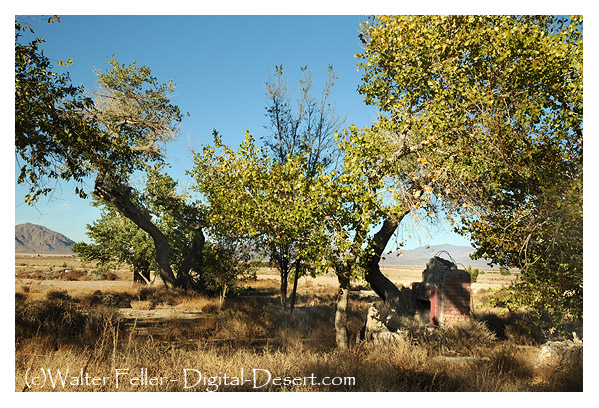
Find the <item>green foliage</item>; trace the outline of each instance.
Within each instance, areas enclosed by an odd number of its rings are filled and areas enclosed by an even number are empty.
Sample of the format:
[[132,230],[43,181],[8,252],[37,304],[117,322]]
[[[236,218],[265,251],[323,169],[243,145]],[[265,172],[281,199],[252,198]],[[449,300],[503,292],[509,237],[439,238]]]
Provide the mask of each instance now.
[[194,275],[195,279],[195,286],[203,292],[221,297],[221,305],[227,295],[235,295],[240,293],[240,288],[239,283],[255,277],[256,267],[251,258],[250,252],[241,247],[237,242],[223,238],[217,243],[209,243],[204,248],[201,273]]
[[511,287],[514,303],[554,317],[556,327],[582,318],[582,20],[580,16],[568,18],[550,16],[382,16],[363,23],[361,36],[364,46],[359,67],[363,72],[363,85],[359,88],[367,103],[380,107],[382,114],[377,124],[401,145],[407,139],[417,151],[416,174],[424,172],[433,175],[429,186],[461,226],[459,231],[469,237],[478,250],[473,256],[489,258],[496,264],[520,268],[522,278]]
[[[91,245],[83,242],[74,244],[73,249],[85,261],[99,260],[99,272],[121,264],[126,264],[133,268],[135,281],[145,282],[139,275],[149,280],[149,270],[157,270],[154,242],[150,235],[119,211],[112,204],[96,198],[93,205],[102,207],[102,217],[87,226],[87,234],[92,240]],[[154,222],[166,237],[170,245],[170,261],[176,267],[180,266],[191,245],[190,226],[200,215],[200,208],[187,201],[185,194],[181,194],[176,191],[177,183],[168,175],[163,172],[161,166],[147,168],[147,181],[143,192],[139,193],[135,190],[131,190],[135,204],[153,217]]]
[[480,273],[479,269],[478,268],[472,269],[473,268],[469,265],[467,269],[466,270],[470,275],[471,279],[471,283],[475,283],[477,280],[478,276]]
[[171,97],[176,88],[172,80],[162,83],[155,78],[148,67],[137,67],[135,61],[130,65],[120,64],[113,55],[108,61],[111,69],[96,72],[98,76],[98,88],[94,93],[94,105],[85,110],[84,114],[98,126],[109,140],[107,155],[95,157],[94,163],[100,175],[106,175],[106,182],[126,183],[130,175],[135,171],[143,171],[150,166],[162,163],[164,144],[175,139],[179,125],[183,117],[179,107],[171,103]]
[[[95,124],[80,112],[93,104],[92,100],[84,95],[83,88],[72,86],[68,73],[62,74],[55,73],[50,59],[44,55],[41,46],[45,40],[38,37],[26,43],[21,42],[26,33],[35,33],[30,26],[15,21],[15,144],[18,164],[20,168],[17,183],[28,183],[30,190],[24,200],[31,205],[41,196],[52,191],[51,180],[61,179],[82,182],[86,176],[90,174],[90,169],[83,164],[104,153],[106,146],[105,136],[98,132]],[[58,61],[58,65],[69,65],[73,59],[65,62]],[[76,192],[85,197],[84,192],[77,186]],[[60,19],[53,17],[49,22]]]
[[501,267],[500,265],[499,271],[502,276],[507,276],[511,275],[511,274],[510,270],[506,267],[502,265]]
[[[173,139],[183,116],[178,107],[169,101],[176,87],[172,82],[160,83],[147,67],[137,67],[135,63],[127,66],[119,64],[114,57],[108,60],[111,69],[98,72],[98,89],[87,98],[83,88],[71,85],[68,73],[60,74],[54,72],[49,58],[44,55],[40,47],[44,40],[37,37],[28,43],[21,43],[25,31],[33,32],[30,26],[15,22],[15,144],[21,170],[17,182],[30,184],[30,192],[24,199],[31,204],[41,195],[49,193],[53,188],[48,186],[50,179],[74,180],[81,183],[88,175],[101,174],[104,181],[127,182],[129,176],[136,170],[144,170],[145,165],[162,161],[161,144]],[[78,185],[75,192],[84,197],[88,194]],[[72,60],[57,63],[62,66],[70,65]],[[52,17],[49,22],[60,21],[58,17]]]
[[135,281],[145,282],[138,275],[144,276],[149,281],[151,269],[156,269],[154,258],[154,244],[149,235],[115,209],[115,208],[96,199],[95,206],[103,205],[101,217],[90,225],[87,225],[87,234],[92,241],[91,245],[81,242],[74,244],[72,248],[85,262],[98,261],[97,272],[104,272],[121,264],[132,266]]
[[320,227],[320,190],[315,187],[313,179],[306,175],[306,156],[289,156],[286,162],[276,162],[269,158],[264,151],[255,146],[253,137],[247,132],[245,140],[236,151],[222,144],[216,132],[214,146],[205,146],[202,153],[195,153],[194,158],[195,166],[191,173],[196,181],[196,189],[205,196],[210,208],[207,217],[207,224],[219,235],[233,237],[251,238],[256,248],[270,256],[272,261],[279,267],[282,279],[286,281],[288,272],[299,262],[303,265],[309,264],[315,255],[311,252],[316,247],[314,231]]
[[[140,193],[131,191],[136,194],[134,200],[137,206],[152,215],[155,224],[165,236],[170,245],[170,263],[183,274],[181,267],[190,251],[199,250],[203,252],[190,264],[191,271],[187,272],[187,285],[190,289],[209,294],[219,294],[224,298],[227,293],[232,294],[238,292],[238,281],[243,280],[250,276],[254,270],[249,258],[249,251],[244,251],[238,240],[220,238],[216,243],[197,248],[193,246],[193,226],[203,215],[203,208],[189,199],[187,194],[177,192],[177,182],[163,172],[162,165],[146,169],[147,178],[144,191]],[[133,268],[135,279],[143,283],[150,278],[149,270],[157,270],[154,242],[148,233],[139,228],[135,223],[123,215],[111,204],[97,199],[95,205],[103,207],[101,218],[87,227],[92,244],[76,243],[72,248],[86,261],[99,260],[99,270],[105,270],[109,267],[125,263]]]

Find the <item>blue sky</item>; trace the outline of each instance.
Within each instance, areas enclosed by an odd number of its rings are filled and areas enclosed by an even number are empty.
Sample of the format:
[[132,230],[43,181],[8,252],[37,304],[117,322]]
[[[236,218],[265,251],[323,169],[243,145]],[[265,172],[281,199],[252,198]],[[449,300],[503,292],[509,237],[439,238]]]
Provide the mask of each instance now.
[[[316,92],[325,84],[327,66],[332,65],[338,77],[332,96],[339,114],[347,117],[346,125],[369,126],[376,116],[376,110],[365,105],[357,90],[361,77],[357,70],[355,54],[360,52],[359,25],[366,16],[89,16],[63,15],[60,23],[48,24],[47,17],[32,17],[30,21],[38,37],[45,38],[44,51],[49,58],[58,61],[73,58],[74,62],[68,69],[73,83],[94,89],[96,76],[93,70],[108,68],[106,58],[114,54],[118,62],[149,66],[161,82],[173,79],[177,86],[174,102],[191,115],[183,120],[180,138],[169,146],[166,156],[172,165],[171,174],[184,185],[190,182],[183,172],[192,166],[190,148],[199,149],[201,145],[212,142],[212,129],[217,129],[227,144],[237,146],[248,129],[258,140],[266,131],[264,84],[276,65],[283,65],[291,86],[295,88],[301,76],[300,67],[307,65],[313,74]],[[85,225],[98,218],[99,210],[73,194],[73,185],[61,181],[51,198],[40,198],[35,209],[22,202],[27,188],[17,184],[15,192],[15,223],[33,222],[60,232],[77,241],[86,240]],[[445,232],[441,229],[433,229],[430,237],[404,233],[406,248],[447,242],[458,245],[468,245],[468,241],[458,235]]]

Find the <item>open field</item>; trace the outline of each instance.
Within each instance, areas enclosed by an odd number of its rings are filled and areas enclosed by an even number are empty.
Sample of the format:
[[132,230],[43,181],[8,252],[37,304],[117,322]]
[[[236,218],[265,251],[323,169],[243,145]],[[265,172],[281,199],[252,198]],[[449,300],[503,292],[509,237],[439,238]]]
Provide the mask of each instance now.
[[[74,255],[44,255],[16,254],[15,259],[15,287],[16,291],[26,286],[30,299],[43,299],[48,292],[57,290],[66,291],[72,296],[88,295],[98,290],[113,292],[128,292],[140,290],[141,286],[132,281],[132,272],[126,269],[111,270],[112,274],[107,281],[106,277],[92,275],[93,265],[83,266]],[[472,294],[476,307],[480,304],[490,289],[497,289],[517,278],[517,274],[503,276],[495,269],[483,270],[476,282],[472,284]],[[387,267],[383,266],[381,270],[387,277],[397,285],[409,286],[414,282],[421,281],[422,271],[425,267],[405,266],[395,266]],[[333,272],[313,278],[308,276],[300,278],[298,285],[298,294],[309,295],[315,288],[335,288],[339,285],[337,278]],[[279,280],[278,272],[271,268],[259,268],[256,274],[257,280],[249,285],[254,287],[266,284],[276,288]],[[366,282],[355,282],[356,286],[363,286]]]
[[[71,257],[17,257],[15,285],[16,299],[16,332],[15,391],[22,391],[421,391],[569,391],[582,389],[582,367],[573,367],[555,372],[535,369],[532,363],[542,341],[534,334],[522,329],[522,316],[503,315],[497,310],[476,308],[476,319],[432,332],[421,327],[409,327],[410,338],[400,345],[385,347],[356,342],[356,335],[363,326],[367,308],[373,299],[351,296],[348,311],[349,351],[335,349],[334,312],[337,281],[334,275],[300,279],[297,306],[291,317],[280,307],[278,297],[278,274],[270,269],[259,269],[256,280],[245,283],[246,290],[220,308],[218,300],[197,294],[165,289],[160,286],[146,287],[132,282],[129,270],[114,271],[114,280],[97,279]],[[68,367],[71,374],[65,384],[28,387],[26,373],[62,370],[63,375]],[[488,289],[514,277],[486,273],[472,296],[475,307],[480,305]],[[384,271],[395,283],[402,284],[420,280],[420,268],[393,268]],[[130,370],[119,376],[121,381],[116,389],[116,369]],[[86,381],[88,377],[108,377],[104,382]],[[266,382],[269,373],[284,380]],[[286,377],[304,379],[296,383],[284,382]],[[82,272],[81,276],[63,277],[74,270]],[[162,384],[148,380],[163,377]]]

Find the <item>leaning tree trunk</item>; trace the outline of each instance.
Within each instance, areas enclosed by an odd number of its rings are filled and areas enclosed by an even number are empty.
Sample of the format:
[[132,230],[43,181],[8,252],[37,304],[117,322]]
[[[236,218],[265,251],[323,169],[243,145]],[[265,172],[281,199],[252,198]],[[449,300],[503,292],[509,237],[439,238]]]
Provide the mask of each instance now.
[[350,284],[349,271],[345,268],[336,271],[339,283],[339,290],[337,298],[336,307],[335,319],[334,323],[335,327],[335,332],[336,344],[339,349],[349,349],[349,339],[347,327],[347,310]]
[[146,284],[150,282],[150,274],[149,265],[148,265],[144,263],[142,264],[133,265],[134,281],[135,282],[143,284]]
[[396,218],[387,217],[384,221],[379,231],[375,234],[371,243],[368,248],[366,257],[363,261],[366,270],[365,274],[365,278],[377,295],[392,308],[401,313],[400,301],[401,293],[397,286],[381,273],[379,263],[386,246],[407,212]]
[[154,241],[155,249],[155,259],[157,263],[160,276],[167,287],[177,287],[177,282],[174,275],[169,261],[170,247],[168,241],[164,235],[152,222],[149,216],[140,210],[130,199],[130,187],[120,184],[108,186],[104,184],[104,177],[101,173],[96,180],[94,189],[94,193],[102,199],[112,204],[126,217],[135,223],[138,227],[147,232]]

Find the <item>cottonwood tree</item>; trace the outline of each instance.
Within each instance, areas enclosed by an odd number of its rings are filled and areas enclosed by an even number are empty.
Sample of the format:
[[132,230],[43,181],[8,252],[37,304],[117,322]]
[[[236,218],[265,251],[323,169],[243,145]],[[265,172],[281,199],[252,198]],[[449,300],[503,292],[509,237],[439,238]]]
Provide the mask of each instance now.
[[[131,200],[137,207],[146,211],[148,216],[169,242],[170,252],[169,256],[171,265],[177,270],[178,274],[186,277],[185,286],[192,288],[196,286],[189,275],[191,268],[200,273],[202,260],[201,255],[204,248],[204,237],[196,235],[194,229],[187,224],[201,217],[202,208],[199,204],[191,202],[190,198],[183,193],[177,191],[177,182],[164,172],[163,166],[146,167],[146,179],[143,191],[131,190]],[[72,248],[86,261],[96,260],[106,266],[117,263],[129,264],[133,269],[135,281],[144,283],[150,280],[150,270],[157,270],[154,241],[149,234],[124,215],[111,203],[96,198],[92,204],[102,207],[102,217],[87,227],[87,234],[92,239],[92,244],[78,243]]]
[[[83,88],[72,85],[68,73],[58,74],[48,57],[44,55],[41,47],[45,40],[37,37],[28,42],[23,39],[35,33],[31,26],[23,22],[15,21],[15,137],[16,159],[20,171],[16,182],[29,184],[29,191],[24,200],[30,204],[35,203],[41,195],[49,194],[54,188],[53,181],[70,180],[80,183],[90,174],[90,168],[84,164],[105,153],[109,143],[105,135],[97,131],[96,125],[81,114],[83,108],[93,105],[92,99],[85,95]],[[73,63],[71,59],[67,61],[58,61],[58,65],[67,66]],[[57,16],[49,18],[49,24],[60,20]],[[76,192],[85,195],[77,186]]]
[[[423,192],[429,191],[434,199],[442,200],[447,209],[464,217],[463,222],[482,255],[499,262],[531,266],[533,260],[549,259],[547,249],[556,247],[549,238],[550,230],[558,238],[574,233],[568,256],[555,257],[570,266],[546,272],[558,282],[571,281],[568,285],[545,293],[561,293],[576,302],[581,292],[581,231],[573,227],[582,219],[580,190],[582,151],[582,20],[576,17],[569,19],[547,16],[382,16],[363,23],[360,37],[364,45],[358,68],[363,71],[363,84],[358,89],[368,103],[382,110],[374,131],[369,136],[383,145],[388,154],[381,155],[383,173],[405,188],[414,177],[426,176],[429,180],[421,186]],[[369,245],[369,251],[362,257],[367,281],[385,301],[398,305],[399,291],[380,271],[378,264],[384,250],[405,214],[402,210],[388,213]],[[567,210],[551,212],[552,204],[562,201]],[[525,231],[517,234],[511,226],[531,223]],[[559,179],[569,187],[550,188]],[[523,279],[536,282],[532,274],[523,273]],[[536,238],[535,251],[530,243]],[[416,188],[414,195],[422,194]]]
[[300,268],[311,262],[308,253],[314,229],[318,224],[318,192],[313,186],[312,180],[305,175],[306,158],[302,156],[291,157],[285,162],[275,162],[260,148],[256,147],[253,137],[248,132],[244,141],[236,151],[223,144],[216,132],[214,146],[205,146],[202,152],[194,154],[194,167],[191,173],[195,179],[195,187],[206,199],[210,208],[207,218],[208,224],[223,235],[243,237],[254,242],[256,247],[266,251],[277,263],[281,277],[280,293],[282,306],[287,307],[287,284],[290,271],[295,270],[293,294],[296,292]]
[[288,87],[287,81],[281,64],[275,68],[275,73],[271,74],[265,86],[267,103],[266,110],[269,123],[265,127],[268,132],[262,139],[269,152],[269,156],[276,162],[284,163],[291,157],[306,155],[305,169],[307,177],[313,177],[321,167],[325,168],[334,167],[340,156],[340,152],[334,134],[341,129],[345,120],[337,114],[334,103],[330,101],[331,93],[337,78],[331,65],[327,67],[327,80],[321,92],[320,99],[316,99],[312,94],[314,85],[312,75],[307,66],[300,68],[304,78],[299,81],[299,94],[294,100],[294,91]]
[[[181,264],[176,279],[171,266],[171,246],[166,236],[153,222],[150,209],[138,206],[133,202],[130,179],[135,171],[146,171],[152,163],[163,164],[163,151],[165,143],[174,140],[183,115],[178,107],[172,104],[170,98],[176,87],[172,82],[161,83],[151,75],[151,70],[146,67],[120,65],[114,57],[108,61],[112,69],[98,73],[98,89],[93,94],[94,105],[84,109],[84,114],[99,127],[100,131],[108,135],[111,144],[107,155],[94,158],[95,174],[94,195],[111,204],[140,228],[149,234],[154,243],[156,261],[159,273],[165,284],[170,287],[185,286],[194,257],[198,256],[205,241],[201,217],[196,206],[189,204],[179,197],[173,197],[166,194],[154,194],[154,205],[167,210],[182,222],[182,228],[188,229],[192,235],[193,245]],[[149,178],[158,182],[148,187],[160,190],[173,180]]]
[[375,280],[373,269],[380,274],[377,262],[374,266],[368,262],[379,250],[382,255],[379,241],[380,231],[373,235],[371,230],[378,228],[389,234],[386,224],[390,220],[401,220],[406,214],[416,210],[434,212],[437,203],[430,187],[431,175],[425,170],[412,172],[412,177],[399,183],[392,175],[402,171],[409,172],[418,162],[416,157],[398,156],[392,144],[387,143],[383,133],[376,126],[362,130],[352,125],[339,137],[343,153],[343,167],[336,173],[323,174],[318,178],[319,204],[322,222],[320,246],[321,266],[335,271],[339,284],[335,318],[336,343],[339,348],[348,348],[347,311],[350,283],[357,278],[366,278],[376,293],[396,308],[406,304],[398,288],[390,282]]
[[216,136],[214,146],[205,148],[202,155],[196,155],[196,165],[193,172],[197,181],[198,190],[209,199],[211,210],[211,225],[227,225],[224,231],[253,237],[258,247],[264,251],[279,271],[281,279],[280,293],[282,307],[288,307],[288,281],[293,273],[293,287],[288,308],[293,311],[299,278],[308,271],[312,259],[308,254],[314,230],[318,224],[316,217],[315,177],[326,168],[334,168],[340,153],[334,135],[344,121],[335,113],[335,107],[329,102],[330,94],[336,78],[331,67],[327,68],[328,78],[319,100],[312,95],[313,83],[312,76],[306,67],[301,68],[303,75],[297,100],[287,85],[282,66],[278,66],[266,84],[266,110],[269,123],[265,128],[270,132],[263,139],[265,150],[258,149],[253,138],[249,134],[236,152],[226,146]]
[[[149,235],[113,207],[106,205],[102,210],[101,218],[88,225],[86,234],[93,241],[89,244],[84,242],[77,242],[72,247],[73,251],[85,262],[97,261],[97,268],[108,268],[124,264],[129,265],[133,270],[133,280],[142,284],[150,281],[150,270],[155,269],[154,245]],[[95,201],[94,205],[98,206],[102,205],[100,201]]]
[[[30,183],[30,193],[24,198],[31,204],[42,194],[49,194],[48,180],[56,179],[73,180],[81,183],[89,177],[95,177],[93,192],[99,198],[110,203],[122,214],[148,233],[154,242],[156,261],[160,275],[167,286],[182,286],[186,279],[187,265],[191,264],[198,251],[191,251],[175,279],[170,262],[170,245],[167,238],[153,222],[149,211],[134,202],[130,180],[135,171],[144,172],[148,165],[162,162],[164,144],[175,138],[183,115],[178,107],[170,102],[175,86],[172,82],[160,83],[146,67],[120,65],[114,57],[108,61],[111,68],[104,72],[98,71],[98,89],[85,96],[82,88],[72,87],[67,74],[57,75],[39,47],[43,40],[37,39],[27,44],[19,43],[21,32],[29,27],[16,23],[15,66],[15,139],[17,160],[22,160],[18,183]],[[200,244],[204,241],[201,220],[191,205],[184,210],[185,226],[193,232],[195,243]],[[84,197],[87,193],[81,184],[74,190]],[[163,203],[181,208],[182,202],[172,201]]]
[[[92,243],[78,242],[71,248],[86,262],[98,261],[98,268],[109,268],[125,264],[132,268],[134,281],[143,284],[151,282],[150,270],[157,270],[154,243],[150,236],[108,203],[96,199],[93,204],[102,207],[102,216],[87,227],[87,234]],[[249,278],[256,272],[248,251],[241,250],[239,241],[224,237],[211,237],[211,240],[201,247],[197,247],[193,250],[200,251],[189,271],[186,286],[195,291],[210,295],[218,295],[222,306],[227,296],[238,292],[238,282]],[[166,212],[155,211],[154,222],[167,238],[171,246],[171,258],[174,268],[180,268],[194,243],[189,231],[179,227],[181,222]],[[138,194],[133,201],[145,200],[144,194]]]
[[[335,136],[336,132],[340,130],[345,120],[337,114],[334,103],[329,100],[337,77],[331,65],[327,67],[327,80],[318,99],[313,95],[314,84],[312,75],[307,66],[300,68],[304,78],[299,81],[299,95],[295,96],[293,90],[288,87],[287,81],[281,64],[270,77],[265,86],[267,103],[266,110],[269,123],[265,128],[270,132],[262,138],[268,155],[274,162],[284,165],[290,160],[302,159],[296,162],[302,165],[303,173],[296,173],[294,177],[305,177],[301,182],[305,189],[313,188],[315,183],[314,179],[324,170],[333,171],[336,167],[341,156]],[[280,271],[281,277],[281,293],[284,307],[286,303],[287,281],[283,282],[293,269],[293,286],[290,304],[290,311],[294,307],[298,280],[309,268],[306,257],[300,255],[306,250],[302,243],[294,241],[291,235],[277,244],[270,242],[270,258]],[[308,191],[299,193],[306,195]]]

